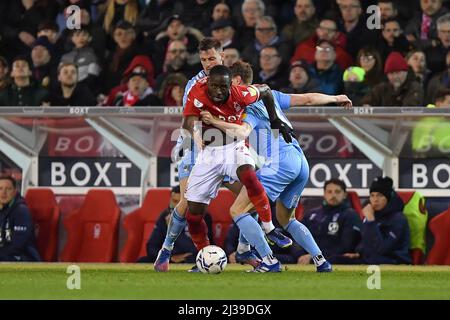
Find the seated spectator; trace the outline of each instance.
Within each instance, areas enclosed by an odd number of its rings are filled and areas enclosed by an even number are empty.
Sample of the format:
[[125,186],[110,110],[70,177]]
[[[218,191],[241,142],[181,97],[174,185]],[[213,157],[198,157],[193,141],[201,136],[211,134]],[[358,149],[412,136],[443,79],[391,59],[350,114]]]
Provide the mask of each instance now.
[[96,101],[95,97],[92,93],[87,85],[78,82],[78,70],[76,65],[72,63],[62,63],[58,68],[58,78],[59,86],[50,92],[49,97],[49,102],[51,106],[96,106]]
[[335,263],[354,264],[411,264],[411,260],[409,252],[410,242],[410,236],[408,222],[402,211],[404,207],[403,202],[396,192],[393,189],[393,182],[391,178],[387,177],[378,177],[372,183],[370,187],[370,200],[363,208],[363,213],[365,217],[362,226],[361,233],[362,239],[356,250],[356,253],[351,252],[343,254],[339,262],[335,261]]
[[426,103],[433,103],[435,100],[437,91],[438,91],[440,87],[445,87],[450,88],[450,50],[449,50],[446,55],[446,67],[443,71],[436,75],[431,78],[430,82],[429,82],[426,94]]
[[61,59],[61,63],[72,63],[76,65],[78,70],[78,83],[84,83],[97,93],[100,89],[98,85],[98,79],[101,69],[96,55],[90,44],[92,38],[90,34],[90,30],[84,27],[80,29],[74,29],[72,33],[71,39],[75,47],[72,51],[63,55]]
[[255,27],[257,22],[261,17],[265,15],[265,5],[264,1],[260,0],[243,0],[241,7],[241,12],[243,14],[239,16],[240,20],[237,26],[236,30],[238,31],[237,38],[237,42],[241,44],[248,44],[253,42],[255,38]]
[[[347,200],[346,185],[343,181],[333,178],[325,182],[324,187],[324,198],[323,205],[317,208],[306,211],[302,222],[311,232],[318,245],[321,249],[323,254],[332,264],[341,254],[354,252],[361,239],[361,221],[359,216]],[[298,260],[299,264],[308,264],[312,262],[311,256],[302,249],[302,253]]]
[[231,20],[217,20],[212,23],[210,28],[210,32],[213,38],[214,38],[221,42],[222,48],[225,49],[229,47],[235,48],[241,45],[234,40],[235,30]]
[[188,53],[185,45],[182,41],[178,40],[174,40],[169,44],[163,66],[162,71],[157,77],[155,86],[157,90],[162,87],[161,85],[165,78],[172,74],[177,73],[181,73],[185,75],[189,79],[193,77],[198,71],[201,67],[196,64],[191,66],[188,61]]
[[128,77],[127,82],[127,91],[118,93],[115,100],[113,105],[118,106],[134,107],[141,106],[161,106],[162,104],[161,100],[153,93],[153,89],[149,85],[147,78],[147,74],[146,70],[142,67],[137,66]]
[[408,64],[414,73],[416,77],[416,81],[419,82],[424,90],[427,88],[428,83],[430,79],[431,73],[427,68],[426,59],[425,55],[423,51],[419,49],[414,49],[407,54],[405,58]]
[[447,13],[439,18],[437,21],[437,39],[432,42],[432,46],[428,47],[425,51],[426,56],[427,60],[427,64],[432,73],[435,74],[443,71],[446,67],[445,60],[447,53],[450,49],[450,13]]
[[9,66],[7,61],[4,57],[0,56],[0,92],[8,86],[11,82],[11,80],[9,76]]
[[343,76],[344,86],[344,94],[346,94],[355,106],[362,106],[361,101],[363,97],[367,95],[369,91],[369,86],[364,82],[365,74],[365,70],[359,67],[350,67],[346,69]]
[[212,21],[210,22],[214,23],[215,21],[222,20],[226,20],[231,19],[231,12],[230,8],[228,4],[223,2],[219,2],[214,6],[211,17]]
[[[167,232],[167,228],[173,209],[180,200],[180,189],[179,186],[172,188],[171,196],[168,208],[161,213],[147,242],[147,256],[139,258],[138,262],[154,262],[163,244]],[[197,250],[190,237],[187,226],[186,226],[185,231],[181,233],[175,242],[172,252],[170,262],[175,263],[194,263],[197,255]],[[211,244],[213,244],[212,227],[212,220],[210,214],[205,214],[204,218],[209,230],[208,236]]]
[[294,47],[295,46],[311,37],[314,33],[318,24],[314,2],[311,0],[297,0],[294,7],[295,20],[284,27],[281,34],[286,41],[290,42],[290,45]]
[[444,15],[448,12],[446,8],[442,6],[443,0],[437,0],[433,1],[425,0],[420,0],[420,5],[421,11],[416,13],[416,15],[410,19],[405,29],[405,33],[408,40],[414,47],[423,49],[424,50],[432,46],[432,42],[437,39],[437,22],[438,18]]
[[399,21],[402,28],[406,25],[406,22],[402,20],[398,20],[399,18],[397,5],[395,0],[379,0],[378,2],[378,6],[380,9],[381,23],[385,23],[383,22],[389,19],[396,19]]
[[33,262],[42,261],[36,247],[35,242],[34,228],[30,211],[21,195],[16,190],[16,183],[15,179],[9,176],[0,177],[0,261],[27,262]]
[[377,44],[377,49],[380,53],[384,62],[388,55],[392,52],[399,52],[404,56],[410,49],[410,45],[402,30],[399,22],[395,19],[389,19],[383,22],[381,34],[378,39]]
[[298,44],[294,54],[291,59],[291,62],[304,59],[307,63],[313,64],[315,57],[316,47],[319,41],[324,40],[330,41],[334,45],[336,53],[336,62],[340,67],[343,70],[352,65],[353,59],[345,50],[346,38],[342,33],[337,31],[337,26],[335,21],[330,18],[324,17],[320,22],[316,29],[315,34],[303,42]]
[[377,49],[371,46],[367,46],[362,48],[358,53],[356,61],[357,66],[363,68],[365,72],[365,78],[364,82],[370,87],[373,87],[383,81],[385,77],[383,71],[383,61]]
[[283,61],[287,61],[291,55],[291,46],[285,41],[277,34],[277,26],[275,22],[272,17],[268,16],[263,16],[257,20],[255,31],[255,40],[247,44],[242,51],[242,59],[254,66],[258,65],[258,58],[260,53],[262,49],[268,46],[277,46],[278,50],[278,53]]
[[183,106],[183,98],[185,87],[188,81],[185,75],[180,73],[172,73],[166,77],[163,81],[159,91],[158,96],[163,103],[164,106]]
[[240,56],[240,52],[235,48],[229,47],[223,50],[223,57],[224,65],[228,67],[230,67],[241,58]]
[[341,70],[335,61],[336,55],[334,47],[329,41],[325,40],[320,40],[316,48],[315,59],[315,63],[312,69],[311,73],[313,78],[319,81],[320,85],[320,92],[325,94],[334,95],[339,94],[343,92],[342,72]]
[[54,87],[54,81],[56,78],[56,72],[55,67],[52,63],[53,45],[51,44],[46,36],[43,36],[38,38],[34,44],[31,52],[32,72],[33,79],[38,83],[44,88],[50,88]]
[[31,72],[28,61],[22,57],[17,57],[12,64],[11,76],[12,80],[11,84],[0,92],[0,106],[16,106],[20,107],[27,106],[41,106],[43,103],[48,101],[48,91],[31,80],[32,73]]
[[377,106],[422,106],[424,91],[421,85],[413,78],[415,78],[411,70],[410,72],[408,65],[399,52],[393,52],[388,57],[386,61],[384,71],[389,81],[385,81],[372,88],[368,95],[361,100],[364,105]]
[[44,21],[38,25],[37,34],[37,38],[44,36],[47,37],[52,46],[53,46],[52,63],[57,63],[60,59],[60,57],[64,49],[63,45],[59,39],[59,26],[53,21]]
[[320,92],[320,84],[317,79],[311,78],[310,73],[310,67],[306,62],[302,61],[297,61],[290,64],[289,70],[289,86],[280,90],[285,93],[295,94],[299,94],[315,92]]
[[255,78],[255,83],[264,83],[268,85],[272,89],[277,90],[288,85],[288,77],[285,69],[282,64],[283,60],[279,53],[278,48],[274,46],[267,46],[262,49],[260,53],[259,62],[260,71]]

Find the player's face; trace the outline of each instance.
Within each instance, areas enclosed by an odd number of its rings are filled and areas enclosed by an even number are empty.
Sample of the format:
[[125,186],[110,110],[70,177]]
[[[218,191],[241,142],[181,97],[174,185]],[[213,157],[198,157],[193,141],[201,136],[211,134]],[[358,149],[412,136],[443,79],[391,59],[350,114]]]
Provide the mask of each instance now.
[[387,205],[388,199],[382,194],[378,192],[373,192],[371,193],[370,194],[370,202],[372,206],[375,211],[379,211],[383,209]]
[[337,206],[341,204],[343,202],[347,195],[340,186],[332,183],[328,184],[324,191],[324,199],[326,203],[330,206]]
[[208,95],[213,102],[220,104],[225,102],[226,101],[228,97],[231,84],[231,80],[228,76],[212,75],[208,80]]
[[200,51],[199,55],[202,66],[207,75],[209,75],[209,72],[214,66],[223,64],[223,53],[219,52],[216,49],[212,48],[214,49],[209,49],[205,51]]
[[3,206],[9,203],[13,198],[15,194],[15,190],[13,185],[11,181],[4,179],[6,180],[0,180],[0,204]]

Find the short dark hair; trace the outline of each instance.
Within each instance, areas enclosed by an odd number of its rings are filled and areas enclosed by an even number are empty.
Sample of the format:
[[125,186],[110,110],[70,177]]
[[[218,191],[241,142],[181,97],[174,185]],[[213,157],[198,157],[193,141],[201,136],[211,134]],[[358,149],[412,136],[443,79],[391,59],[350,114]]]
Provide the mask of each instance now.
[[173,187],[172,187],[171,191],[172,193],[176,193],[179,194],[180,192],[180,186],[178,185]]
[[59,75],[62,69],[63,68],[67,66],[73,66],[76,70],[78,74],[78,68],[76,64],[71,62],[61,62],[58,66],[57,71],[57,75]]
[[243,82],[247,85],[252,83],[253,79],[253,71],[250,64],[241,60],[235,62],[230,68],[232,76],[232,77],[239,76],[242,78]]
[[200,42],[198,46],[198,51],[206,51],[212,49],[216,49],[216,50],[221,52],[223,49],[220,41],[214,38],[210,37],[204,37]]
[[15,190],[17,186],[17,183],[15,179],[10,175],[0,175],[0,180],[9,180],[12,184],[14,188]]
[[230,80],[232,79],[232,75],[231,70],[227,67],[223,65],[215,65],[210,71],[209,75],[210,77],[214,75],[221,76],[228,76]]
[[392,17],[387,19],[383,21],[382,22],[382,26],[384,30],[385,25],[388,23],[392,22],[396,22],[400,27],[401,29],[401,25],[398,18],[394,17]]
[[346,184],[341,180],[336,178],[332,178],[326,181],[325,182],[323,189],[324,189],[324,191],[329,184],[334,184],[340,186],[343,191],[346,192]]

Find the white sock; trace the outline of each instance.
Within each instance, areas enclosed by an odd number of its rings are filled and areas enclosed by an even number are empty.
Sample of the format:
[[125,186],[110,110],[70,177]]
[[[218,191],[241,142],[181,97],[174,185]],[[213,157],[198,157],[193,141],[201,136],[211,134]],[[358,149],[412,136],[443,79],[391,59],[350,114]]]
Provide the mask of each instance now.
[[237,248],[237,252],[241,254],[245,252],[250,251],[251,249],[250,245],[248,244],[239,243]]
[[275,229],[275,227],[272,222],[272,221],[268,222],[262,222],[262,228],[266,234],[270,232]]
[[264,257],[263,258],[263,262],[268,265],[272,265],[278,262],[278,261],[275,257],[270,254]]
[[323,264],[326,260],[322,254],[319,254],[317,255],[312,258],[315,265],[317,267]]

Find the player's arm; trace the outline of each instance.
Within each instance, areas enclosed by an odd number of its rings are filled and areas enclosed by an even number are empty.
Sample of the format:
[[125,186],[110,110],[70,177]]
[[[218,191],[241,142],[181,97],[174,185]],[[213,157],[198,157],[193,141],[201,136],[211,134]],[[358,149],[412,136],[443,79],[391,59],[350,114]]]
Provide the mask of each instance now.
[[228,136],[236,137],[241,140],[245,139],[251,134],[252,128],[248,123],[244,123],[240,125],[233,123],[229,123],[218,118],[213,116],[210,112],[206,111],[201,111],[202,121],[219,129],[224,132],[226,132]]
[[191,116],[183,117],[182,125],[182,129],[183,129],[187,131],[188,132],[184,134],[184,138],[193,137],[194,141],[196,144],[198,148],[203,149],[204,144],[201,135],[201,133],[198,127],[199,121],[200,121],[198,116],[197,116],[189,115]]
[[352,101],[345,95],[329,95],[318,93],[307,93],[305,94],[290,94],[291,99],[290,106],[298,106],[321,105],[325,105],[331,103],[335,103],[346,108],[352,108]]

